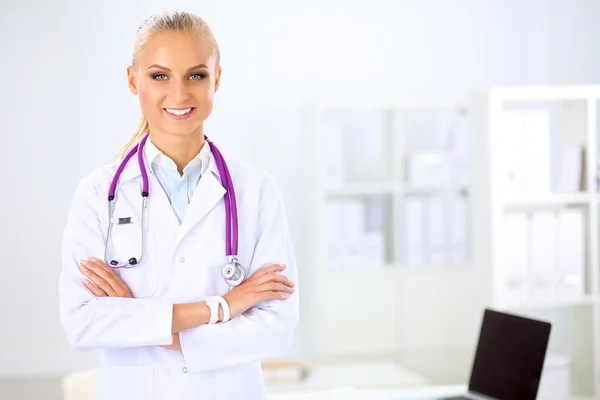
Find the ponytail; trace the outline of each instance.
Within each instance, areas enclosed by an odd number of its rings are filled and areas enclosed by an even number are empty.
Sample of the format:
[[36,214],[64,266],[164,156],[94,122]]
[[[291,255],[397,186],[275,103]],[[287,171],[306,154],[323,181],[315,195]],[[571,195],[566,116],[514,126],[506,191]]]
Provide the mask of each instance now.
[[147,119],[142,115],[140,119],[139,123],[133,134],[125,144],[121,148],[117,154],[117,158],[124,159],[131,149],[133,149],[149,131],[149,125]]

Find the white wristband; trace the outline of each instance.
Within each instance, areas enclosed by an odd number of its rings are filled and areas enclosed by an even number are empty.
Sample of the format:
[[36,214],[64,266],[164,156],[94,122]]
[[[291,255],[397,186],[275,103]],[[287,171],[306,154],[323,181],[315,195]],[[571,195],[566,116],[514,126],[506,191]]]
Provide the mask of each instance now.
[[210,316],[208,324],[215,324],[218,320],[219,315],[218,312],[219,304],[220,302],[217,296],[211,296],[206,299],[206,303],[210,310]]
[[223,323],[229,321],[230,317],[230,310],[227,301],[222,297],[218,296],[219,303],[220,303],[223,309],[223,319],[221,322]]

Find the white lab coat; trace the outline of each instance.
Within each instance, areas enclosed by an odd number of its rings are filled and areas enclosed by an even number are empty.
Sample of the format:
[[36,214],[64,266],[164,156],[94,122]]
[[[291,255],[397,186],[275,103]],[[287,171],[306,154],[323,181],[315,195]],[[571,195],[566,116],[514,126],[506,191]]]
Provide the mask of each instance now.
[[[250,275],[271,264],[288,264],[283,274],[296,284],[296,291],[286,299],[262,302],[243,314],[226,323],[199,326],[180,333],[182,352],[158,347],[172,343],[172,304],[202,301],[212,295],[224,295],[230,289],[221,276],[221,266],[225,261],[225,225],[224,190],[214,159],[211,155],[208,170],[201,178],[181,224],[177,219],[161,186],[148,167],[149,191],[143,260],[135,268],[117,270],[135,298],[94,297],[82,284],[84,276],[79,270],[79,261],[91,256],[102,259],[108,223],[108,189],[119,163],[97,169],[81,181],[75,192],[63,239],[63,268],[59,283],[61,323],[71,346],[79,350],[101,349],[98,400],[131,400],[264,399],[266,395],[260,365],[262,359],[279,356],[287,350],[298,319],[298,286],[296,264],[281,195],[272,176],[250,165],[226,158],[236,192],[239,224],[239,260]],[[123,261],[139,256],[141,244],[141,174],[135,156],[124,169],[116,192],[115,217],[134,217],[134,223],[113,226],[109,259]]]

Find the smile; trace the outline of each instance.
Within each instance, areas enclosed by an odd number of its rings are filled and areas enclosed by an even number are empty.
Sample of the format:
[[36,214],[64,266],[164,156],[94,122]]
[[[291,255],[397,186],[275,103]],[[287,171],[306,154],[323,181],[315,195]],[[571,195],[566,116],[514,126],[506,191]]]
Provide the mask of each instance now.
[[185,119],[189,117],[192,113],[194,109],[194,107],[191,107],[187,108],[166,108],[164,109],[168,116],[174,119]]

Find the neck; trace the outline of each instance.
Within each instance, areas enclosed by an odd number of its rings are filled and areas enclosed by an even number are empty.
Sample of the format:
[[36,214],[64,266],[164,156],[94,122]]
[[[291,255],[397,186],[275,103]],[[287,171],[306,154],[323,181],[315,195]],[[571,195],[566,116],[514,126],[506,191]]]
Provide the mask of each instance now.
[[183,175],[183,170],[189,163],[201,150],[205,142],[204,136],[202,132],[185,135],[177,135],[154,133],[151,131],[149,138],[156,147],[176,164],[179,174]]

